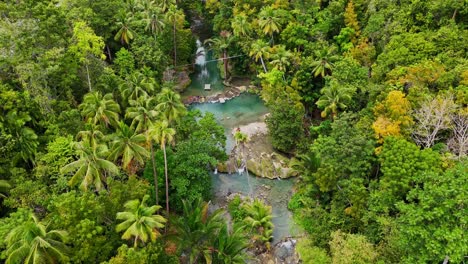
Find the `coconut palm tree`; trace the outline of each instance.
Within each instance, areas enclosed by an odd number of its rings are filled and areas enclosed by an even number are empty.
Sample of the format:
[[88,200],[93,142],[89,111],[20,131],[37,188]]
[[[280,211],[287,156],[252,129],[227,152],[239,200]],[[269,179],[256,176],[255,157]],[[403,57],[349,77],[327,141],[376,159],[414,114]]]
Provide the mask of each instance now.
[[84,125],[86,130],[80,131],[78,132],[76,137],[78,141],[83,143],[84,144],[89,146],[94,150],[96,150],[101,144],[101,142],[103,142],[105,138],[104,134],[100,131],[100,129],[99,125],[96,125],[88,123]]
[[162,31],[165,27],[165,21],[162,10],[160,8],[156,7],[152,7],[146,11],[144,17],[146,24],[145,30],[149,31],[153,34],[155,35],[158,33],[162,32]]
[[183,214],[175,220],[175,225],[176,235],[174,237],[182,252],[184,254],[189,258],[189,263],[198,263],[200,258],[205,258],[209,264],[210,262],[212,250],[214,250],[212,241],[216,238],[219,229],[223,226],[224,220],[222,216],[223,211],[220,208],[209,215],[209,203],[205,202],[199,198],[193,202],[193,204],[183,200]]
[[306,154],[298,155],[298,156],[292,159],[291,160],[289,165],[290,169],[291,167],[290,174],[298,174],[301,179],[306,181],[310,181],[312,174],[316,172],[320,165],[320,158],[313,152],[309,152]]
[[[178,10],[177,9],[175,5],[170,5],[167,10],[162,12],[166,12],[166,20],[172,24],[173,28],[173,39],[174,59],[174,67],[176,67],[177,63],[177,41],[176,37],[177,25],[179,21],[183,21],[184,19],[184,14],[182,13]],[[161,2],[163,10],[165,9],[163,4]],[[167,1],[163,0],[163,3]]]
[[64,243],[68,235],[66,231],[56,230],[48,230],[47,226],[40,222],[35,215],[31,214],[29,219],[21,225],[16,227],[9,232],[5,239],[7,245],[6,256],[7,254],[6,264],[23,263],[51,263],[66,262],[69,251],[68,247]]
[[231,32],[224,30],[220,32],[220,36],[218,37],[205,40],[205,44],[209,44],[213,50],[214,48],[218,53],[222,54],[223,58],[224,74],[224,79],[227,80],[228,76],[228,49],[233,39]]
[[114,35],[114,40],[118,41],[120,40],[122,44],[124,44],[128,45],[130,42],[134,37],[134,33],[132,29],[131,28],[131,24],[133,20],[131,14],[121,14],[118,18],[117,25],[119,29],[115,36]]
[[154,79],[150,77],[149,78],[140,72],[136,71],[127,77],[125,81],[120,84],[119,89],[122,95],[123,99],[127,102],[131,100],[136,100],[140,97],[144,96],[148,96],[154,93],[156,86]]
[[274,41],[273,37],[274,33],[279,33],[281,29],[280,20],[277,16],[276,17],[275,11],[272,7],[268,6],[263,8],[262,8],[259,14],[259,18],[258,22],[261,29],[266,35],[270,35],[272,43],[274,42]]
[[257,63],[259,59],[260,60],[265,73],[267,72],[267,69],[264,61],[264,57],[268,59],[269,54],[269,50],[270,48],[266,42],[260,39],[258,39],[258,40],[252,43],[250,51],[249,56],[253,57]]
[[246,263],[247,256],[245,250],[248,246],[248,242],[246,237],[243,233],[243,226],[235,226],[230,232],[226,223],[224,223],[215,237],[212,248],[210,248],[211,256],[211,263],[218,264],[222,264],[226,263],[233,264],[237,264]]
[[126,109],[126,113],[125,118],[132,120],[131,124],[131,128],[135,130],[135,132],[146,132],[147,130],[152,124],[158,115],[158,112],[154,108],[155,102],[155,98],[151,97],[142,96],[135,100],[130,100],[129,103],[131,106]]
[[168,178],[167,161],[166,148],[166,144],[171,144],[172,143],[174,139],[175,131],[174,129],[169,127],[169,123],[165,120],[157,122],[156,122],[154,127],[151,131],[152,137],[154,137],[159,144],[160,144],[163,151],[165,167],[165,178],[166,200],[166,210],[168,216],[169,214],[169,191]]
[[251,203],[247,203],[243,205],[243,209],[245,210],[247,215],[244,220],[244,223],[253,230],[255,231],[254,240],[263,244],[270,250],[270,241],[273,237],[273,230],[272,215],[271,206],[268,206],[258,199],[256,199]]
[[158,229],[165,227],[166,219],[162,216],[155,213],[162,207],[157,205],[149,207],[145,203],[149,199],[149,195],[145,195],[141,201],[139,199],[127,201],[124,206],[126,210],[123,212],[118,212],[116,218],[124,221],[116,226],[116,232],[123,232],[122,239],[128,240],[133,238],[134,249],[136,248],[139,240],[140,242],[145,243],[149,240],[154,241],[161,235]]
[[80,188],[85,191],[92,185],[98,191],[103,190],[107,176],[120,173],[118,167],[113,163],[103,158],[107,153],[107,148],[105,145],[101,145],[96,149],[95,149],[83,142],[75,144],[77,151],[80,156],[78,160],[72,162],[61,169],[62,173],[76,172],[69,181],[69,186],[74,186],[81,181]]
[[6,180],[0,180],[0,198],[6,198],[6,197],[7,189],[8,191],[11,187],[11,186]]
[[271,48],[271,55],[272,61],[271,59],[271,64],[279,70],[283,72],[286,72],[287,68],[291,63],[291,59],[293,55],[290,51],[286,50],[285,46],[283,45],[277,45]]
[[159,0],[158,3],[159,1],[159,6],[163,12],[167,12],[170,8],[170,7],[175,5],[176,3],[176,1],[174,0]]
[[343,109],[347,108],[347,103],[351,102],[353,94],[355,93],[355,89],[350,87],[340,85],[335,79],[330,79],[326,86],[320,91],[322,95],[316,103],[317,106],[323,110],[321,114],[324,119],[331,112],[333,120],[336,117],[339,109]]
[[119,119],[120,107],[113,99],[112,94],[107,94],[103,96],[100,92],[92,92],[85,95],[83,102],[79,107],[81,114],[85,119],[88,122],[95,125],[99,123],[104,125],[106,128],[110,124],[114,126],[118,124]]
[[131,175],[135,174],[139,166],[139,165],[143,165],[146,159],[149,158],[149,154],[147,150],[143,147],[146,143],[146,138],[144,134],[136,132],[124,123],[120,121],[119,127],[116,132],[111,143],[111,147],[109,155],[109,159],[116,161],[121,158],[122,167],[127,173]]
[[156,96],[158,104],[155,109],[160,112],[167,120],[170,124],[174,122],[177,122],[180,118],[186,114],[186,109],[180,98],[180,95],[169,88],[163,88],[161,92]]
[[327,75],[331,75],[332,70],[334,65],[333,66],[333,62],[337,60],[336,52],[336,48],[334,46],[330,47],[329,48],[325,42],[323,46],[327,48],[319,49],[314,51],[314,56],[315,60],[312,62],[312,66],[314,67],[313,71],[314,77],[316,77],[320,76],[323,78]]
[[232,23],[231,21],[231,26],[233,30],[233,32],[235,36],[245,37],[249,35],[251,33],[252,29],[251,25],[248,20],[247,16],[244,14],[239,14],[241,15],[234,16]]

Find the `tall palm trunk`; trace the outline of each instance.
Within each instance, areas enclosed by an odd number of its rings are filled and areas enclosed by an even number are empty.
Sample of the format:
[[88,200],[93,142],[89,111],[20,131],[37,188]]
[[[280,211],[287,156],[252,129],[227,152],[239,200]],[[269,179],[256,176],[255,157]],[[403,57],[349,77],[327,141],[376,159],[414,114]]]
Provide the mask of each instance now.
[[154,154],[153,144],[151,142],[150,144],[151,156],[153,171],[153,177],[155,189],[156,203],[156,205],[159,205],[158,185],[158,181],[156,168],[156,164]]
[[260,56],[260,59],[265,73],[267,73],[267,69],[262,56]]
[[177,64],[177,55],[176,38],[176,21],[174,17],[173,28],[173,37],[174,53],[174,68]]
[[165,178],[166,202],[166,209],[167,217],[169,217],[169,193],[168,178],[167,163],[166,150],[165,146],[165,142],[162,142],[164,158],[165,168]]

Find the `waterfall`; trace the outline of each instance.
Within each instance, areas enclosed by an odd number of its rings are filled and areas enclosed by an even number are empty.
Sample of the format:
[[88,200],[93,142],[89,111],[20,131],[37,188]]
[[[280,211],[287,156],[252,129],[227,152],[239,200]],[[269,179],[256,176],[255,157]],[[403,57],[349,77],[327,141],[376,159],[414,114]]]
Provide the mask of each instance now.
[[196,43],[197,47],[195,64],[200,68],[200,76],[203,80],[206,77],[208,77],[208,71],[206,67],[206,52],[205,48],[202,44],[202,42],[198,39],[197,38]]

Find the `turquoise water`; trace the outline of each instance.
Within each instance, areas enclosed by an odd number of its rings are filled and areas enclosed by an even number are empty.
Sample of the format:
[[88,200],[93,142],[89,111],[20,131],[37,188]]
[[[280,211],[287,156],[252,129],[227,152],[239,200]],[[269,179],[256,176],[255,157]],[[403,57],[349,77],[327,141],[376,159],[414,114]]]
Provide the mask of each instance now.
[[223,103],[210,103],[196,104],[191,106],[192,109],[199,109],[202,113],[209,112],[213,113],[218,121],[225,129],[225,134],[227,138],[226,147],[228,152],[232,149],[234,142],[231,132],[236,127],[262,120],[263,116],[268,112],[268,108],[264,105],[262,100],[256,95],[244,93],[239,96]]
[[[259,197],[267,201],[272,207],[274,230],[274,238],[273,243],[277,242],[282,238],[291,235],[293,222],[291,213],[287,210],[287,204],[292,194],[293,180],[272,180],[253,176],[246,173],[242,174],[216,174],[212,173],[212,178],[214,197],[213,205],[218,206],[223,203],[226,197],[232,193],[240,193],[246,196],[251,196]],[[268,113],[268,109],[258,95],[244,93],[239,96],[223,103],[211,103],[195,104],[189,107],[192,109],[198,109],[203,113],[209,112],[213,113],[219,123],[224,127],[227,140],[226,145],[226,150],[229,153],[234,145],[234,140],[231,133],[234,128],[254,122],[263,120],[263,116]],[[225,88],[222,82],[219,71],[217,67],[217,62],[205,62],[212,58],[210,52],[206,52],[199,41],[196,62],[196,70],[191,76],[192,83],[184,93],[183,96],[188,96],[201,95],[205,96],[218,93],[223,92]],[[204,83],[210,83],[212,90],[208,92],[204,90]]]

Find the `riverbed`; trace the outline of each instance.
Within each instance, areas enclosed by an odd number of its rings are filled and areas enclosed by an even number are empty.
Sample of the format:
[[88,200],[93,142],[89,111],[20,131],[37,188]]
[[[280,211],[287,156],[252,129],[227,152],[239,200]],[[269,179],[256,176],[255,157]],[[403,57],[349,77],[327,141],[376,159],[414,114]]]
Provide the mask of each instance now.
[[[290,236],[294,233],[293,228],[292,214],[288,211],[287,206],[289,200],[292,195],[293,180],[289,179],[285,180],[272,180],[253,176],[247,173],[239,174],[234,174],[212,173],[213,193],[213,206],[218,207],[224,205],[227,196],[233,193],[239,193],[245,196],[260,198],[272,206],[273,222],[275,226],[273,236],[274,236],[273,243],[279,242],[282,238]],[[248,93],[244,93],[239,96],[223,103],[209,103],[195,104],[189,107],[192,109],[199,109],[202,113],[209,112],[213,113],[219,123],[224,127],[227,140],[226,145],[226,150],[229,154],[234,145],[234,140],[231,132],[234,128],[263,120],[266,113],[268,113],[268,109],[258,95]],[[201,41],[197,41],[198,49],[196,59],[195,72],[190,76],[192,81],[190,85],[182,96],[206,96],[222,92],[227,88],[223,85],[217,64],[218,62],[213,58],[211,52],[207,52],[203,46]],[[205,84],[209,84],[212,90],[205,90]]]

